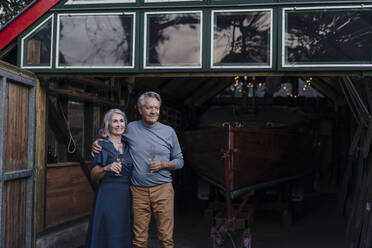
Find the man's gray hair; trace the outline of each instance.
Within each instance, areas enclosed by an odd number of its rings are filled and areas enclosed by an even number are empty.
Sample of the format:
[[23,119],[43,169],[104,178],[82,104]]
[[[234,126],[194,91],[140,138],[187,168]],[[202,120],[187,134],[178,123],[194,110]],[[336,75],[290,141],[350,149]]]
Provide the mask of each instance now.
[[160,95],[158,93],[151,91],[147,91],[149,92],[146,92],[140,95],[140,97],[138,99],[137,104],[137,108],[140,109],[144,104],[145,98],[149,97],[157,99],[159,102],[161,107],[161,105],[162,101]]
[[99,134],[102,138],[107,139],[111,138],[111,134],[109,130],[109,123],[113,114],[118,114],[124,117],[125,127],[127,126],[127,118],[124,112],[119,109],[111,109],[105,113],[103,120],[103,125],[101,129],[99,130]]

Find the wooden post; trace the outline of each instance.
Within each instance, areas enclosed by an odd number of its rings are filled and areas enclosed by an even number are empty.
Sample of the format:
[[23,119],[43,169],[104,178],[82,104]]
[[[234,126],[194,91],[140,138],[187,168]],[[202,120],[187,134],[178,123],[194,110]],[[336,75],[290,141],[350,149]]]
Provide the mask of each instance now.
[[85,150],[83,157],[84,155],[85,160],[89,160],[90,159],[87,159],[91,157],[90,153],[91,149],[91,145],[94,140],[93,139],[93,105],[89,103],[85,103],[84,110],[84,131],[85,129],[84,136],[84,142],[83,142],[85,145],[84,152]]
[[37,80],[36,95],[36,119],[35,154],[35,194],[34,223],[34,235],[44,230],[44,220],[45,198],[44,200],[45,192],[45,168],[46,164],[45,157],[46,157],[45,150],[45,140],[46,136],[45,132],[46,128],[46,93],[45,89],[40,86],[40,82]]

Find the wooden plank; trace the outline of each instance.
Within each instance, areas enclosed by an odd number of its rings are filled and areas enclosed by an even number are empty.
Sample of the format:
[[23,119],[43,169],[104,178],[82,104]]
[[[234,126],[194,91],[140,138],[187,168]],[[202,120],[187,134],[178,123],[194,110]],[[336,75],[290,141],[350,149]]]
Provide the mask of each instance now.
[[366,199],[363,203],[363,215],[359,216],[363,219],[363,222],[360,239],[360,248],[370,248],[372,244],[367,244],[369,243],[371,239],[370,239],[369,235],[372,235],[371,231],[372,227],[372,217],[371,213],[372,195],[372,157],[371,155],[367,161],[367,174],[365,175],[366,179],[366,181],[362,186],[366,191]]
[[27,179],[22,179],[18,180],[14,180],[5,182],[4,189],[3,224],[3,234],[2,247],[7,248],[21,248],[26,247],[26,210],[27,188],[26,190],[27,183]]
[[81,100],[89,101],[90,102],[103,104],[113,106],[119,106],[119,104],[107,98],[101,97],[96,97],[95,95],[87,93],[83,93],[72,90],[66,89],[49,89],[50,93],[53,94],[61,95],[70,97],[77,98]]
[[94,125],[93,116],[93,105],[89,104],[85,104],[84,107],[84,130],[86,130],[84,133],[84,144],[85,158],[89,158],[90,156],[91,144],[92,144],[94,140],[93,133],[93,123]]
[[37,81],[36,96],[36,124],[35,157],[35,203],[34,222],[35,234],[44,230],[44,218],[45,198],[44,200],[45,192],[45,166],[46,162],[45,159],[46,155],[45,151],[46,143],[45,145],[46,137],[46,93],[45,89],[40,87],[40,83],[41,82]]
[[255,71],[249,72],[235,72],[237,71],[229,72],[222,72],[216,71],[214,72],[187,72],[169,73],[171,72],[165,73],[146,73],[130,74],[126,73],[118,74],[119,73],[113,74],[108,73],[104,74],[94,74],[95,77],[123,77],[134,76],[137,78],[148,77],[146,78],[169,77],[224,77],[247,76],[249,77],[256,76],[256,77],[263,76],[310,76],[308,77],[319,76],[323,76],[338,77],[347,75],[350,76],[361,76],[367,72],[349,71],[334,71],[320,72],[314,71],[288,72],[290,71],[282,72],[259,72]]
[[11,64],[0,60],[0,69],[5,71],[19,76],[24,78],[32,80],[36,80],[36,78],[35,74],[30,71],[23,69],[20,68]]
[[366,198],[367,188],[366,186],[367,182],[367,178],[366,174],[363,178],[362,188],[360,188],[359,183],[355,183],[355,189],[353,193],[353,197],[352,206],[347,226],[347,231],[350,235],[350,248],[353,247],[358,247],[359,245],[361,230],[362,230],[363,218],[362,219]]
[[4,156],[4,168],[5,172],[26,169],[27,167],[27,152],[28,128],[29,100],[29,89],[19,84],[13,83],[9,80],[7,84],[6,109],[5,139]]
[[78,163],[73,166],[48,167],[47,172],[46,207],[46,225],[48,226],[55,225],[74,218],[89,214],[91,210],[92,204],[94,197],[94,193],[84,175]]
[[103,82],[99,80],[93,78],[80,76],[69,76],[65,77],[68,79],[72,79],[74,83],[84,84],[85,85],[94,87],[102,89],[109,89],[113,88],[106,82],[108,81]]
[[348,156],[346,166],[343,177],[342,181],[341,188],[339,195],[339,199],[340,209],[342,213],[344,213],[349,186],[350,178],[351,180],[353,158],[356,148],[361,136],[363,130],[363,126],[364,125],[360,124],[355,132],[348,152]]

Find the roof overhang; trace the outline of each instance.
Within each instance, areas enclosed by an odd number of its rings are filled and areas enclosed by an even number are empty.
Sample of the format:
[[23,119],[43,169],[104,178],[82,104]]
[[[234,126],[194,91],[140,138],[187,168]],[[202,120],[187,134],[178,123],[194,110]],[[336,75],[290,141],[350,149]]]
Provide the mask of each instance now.
[[56,4],[61,0],[38,0],[26,9],[8,24],[0,31],[0,51],[5,47],[13,40],[32,24],[37,20],[49,10]]

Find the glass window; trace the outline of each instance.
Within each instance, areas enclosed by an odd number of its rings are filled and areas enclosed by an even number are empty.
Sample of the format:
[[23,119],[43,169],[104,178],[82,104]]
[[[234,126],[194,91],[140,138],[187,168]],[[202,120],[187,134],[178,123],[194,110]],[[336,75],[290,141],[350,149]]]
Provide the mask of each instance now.
[[185,67],[191,67],[196,68],[201,67],[201,20],[202,16],[200,11],[195,12],[181,13],[170,12],[168,13],[145,13],[146,26],[145,41],[146,39],[145,49],[146,47],[144,60],[145,62],[144,68],[159,67],[167,68],[172,67],[180,68]]
[[344,64],[371,64],[372,58],[372,9],[336,9],[326,8],[324,9],[310,9],[285,10],[285,25],[283,46],[285,44],[285,58],[284,64],[291,65],[310,64],[313,66],[323,66],[331,64],[335,66]]
[[22,67],[39,67],[50,68],[51,64],[51,51],[52,43],[51,39],[52,35],[52,18],[50,17],[43,22],[22,39],[22,63],[23,61]]
[[75,15],[59,15],[59,27],[57,48],[58,52],[57,67],[61,68],[76,67],[88,67],[103,68],[107,67],[114,68],[123,68],[134,67],[133,59],[134,29],[134,13],[122,14],[111,14],[107,15],[99,15],[91,14],[83,15],[79,14]]
[[231,66],[231,67],[242,66],[263,66],[267,67],[271,66],[270,54],[271,46],[271,38],[272,14],[270,10],[265,11],[213,11],[213,36],[212,67]]

